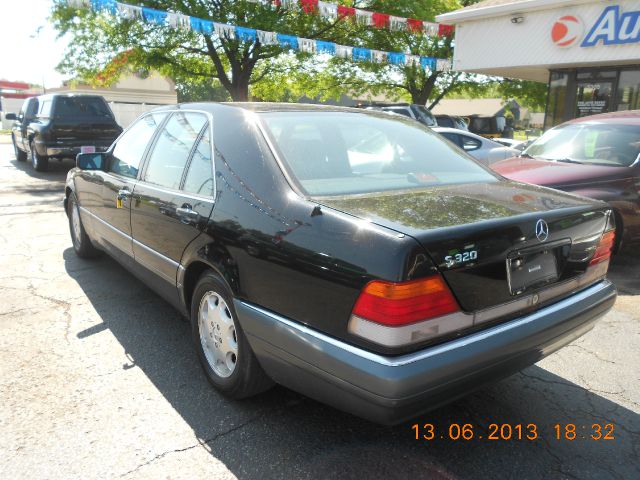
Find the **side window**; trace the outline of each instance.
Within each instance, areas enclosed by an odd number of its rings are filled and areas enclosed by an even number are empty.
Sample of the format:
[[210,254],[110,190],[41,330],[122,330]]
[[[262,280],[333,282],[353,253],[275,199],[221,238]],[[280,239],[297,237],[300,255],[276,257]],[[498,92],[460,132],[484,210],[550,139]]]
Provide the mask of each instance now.
[[133,178],[137,177],[139,166],[146,148],[157,127],[165,117],[166,113],[158,113],[156,114],[150,114],[140,119],[129,128],[118,141],[113,151],[113,157],[110,163],[109,171],[125,176]]
[[150,183],[173,189],[179,189],[183,172],[189,158],[190,153],[202,129],[207,122],[206,115],[194,113],[174,113],[163,128],[159,135],[146,167],[143,180]]
[[40,118],[50,118],[52,102],[51,100],[46,100],[41,103],[37,116]]
[[38,107],[39,101],[35,98],[33,98],[26,107],[25,118],[31,118],[35,117],[38,111]]
[[211,150],[211,143],[209,129],[207,129],[198,144],[194,152],[192,159],[188,168],[183,190],[189,193],[213,197],[214,193],[214,189],[213,168]]
[[444,132],[440,134],[452,143],[457,146],[461,146],[460,141],[459,135],[447,132]]
[[465,135],[460,135],[461,140],[462,142],[462,146],[465,151],[471,151],[479,149],[482,145],[481,141]]

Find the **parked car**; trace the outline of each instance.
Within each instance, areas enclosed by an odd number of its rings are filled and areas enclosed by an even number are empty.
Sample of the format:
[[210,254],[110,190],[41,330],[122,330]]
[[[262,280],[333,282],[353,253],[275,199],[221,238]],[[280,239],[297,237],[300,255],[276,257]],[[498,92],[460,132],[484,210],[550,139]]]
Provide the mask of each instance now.
[[209,382],[226,395],[237,399],[261,392],[276,382],[343,410],[385,424],[397,423],[452,400],[485,382],[514,373],[583,335],[613,305],[617,291],[606,278],[614,225],[607,204],[548,189],[510,182],[481,166],[426,127],[403,117],[358,109],[287,104],[200,104],[158,108],[135,121],[106,153],[81,154],[67,178],[65,201],[73,247],[82,258],[104,249],[190,319],[195,347]]
[[640,151],[640,110],[602,114],[575,119],[549,130],[527,148],[520,157],[491,165],[496,172],[515,180],[554,188],[608,202],[615,212],[618,229],[618,249],[624,244],[631,245],[640,243]]
[[519,140],[508,138],[503,138],[500,137],[496,138],[492,138],[492,141],[496,142],[504,146],[512,148],[521,152],[532,143],[533,143],[533,139],[529,140]]
[[503,116],[497,116],[471,115],[469,118],[468,130],[471,132],[486,138],[506,137],[505,131],[507,128],[507,119]]
[[442,127],[453,128],[465,131],[468,131],[468,127],[467,123],[462,117],[456,116],[446,115],[440,114],[442,115],[435,115],[438,126]]
[[394,104],[378,103],[372,103],[371,105],[364,107],[368,109],[377,110],[394,113],[413,119],[429,127],[437,126],[438,124],[434,116],[426,107],[422,105],[403,103]]
[[12,130],[12,141],[17,161],[26,161],[29,156],[36,171],[47,171],[49,158],[74,158],[84,145],[100,152],[106,150],[122,131],[108,105],[103,97],[95,95],[53,94],[26,99],[19,114],[6,114],[6,119],[15,121]]
[[493,163],[510,158],[520,153],[518,150],[505,146],[493,141],[475,134],[457,129],[440,127],[435,127],[433,130],[441,135],[485,165],[490,165]]

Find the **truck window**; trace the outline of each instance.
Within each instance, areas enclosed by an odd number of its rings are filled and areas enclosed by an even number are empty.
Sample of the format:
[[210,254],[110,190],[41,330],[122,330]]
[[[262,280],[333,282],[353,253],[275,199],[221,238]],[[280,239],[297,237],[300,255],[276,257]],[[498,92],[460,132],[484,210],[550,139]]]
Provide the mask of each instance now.
[[102,98],[92,97],[58,97],[56,101],[55,110],[55,116],[58,118],[83,117],[92,117],[113,118],[112,114],[109,108]]

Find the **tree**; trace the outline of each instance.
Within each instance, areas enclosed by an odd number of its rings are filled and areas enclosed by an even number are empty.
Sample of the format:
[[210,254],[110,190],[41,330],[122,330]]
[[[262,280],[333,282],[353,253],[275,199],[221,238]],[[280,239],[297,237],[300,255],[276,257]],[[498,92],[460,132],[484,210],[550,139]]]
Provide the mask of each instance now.
[[[61,35],[70,34],[72,40],[64,59],[57,68],[63,73],[69,73],[94,82],[105,84],[115,81],[125,65],[156,70],[174,79],[186,79],[191,82],[206,84],[215,78],[236,102],[249,99],[249,87],[262,81],[270,72],[268,66],[256,74],[256,67],[263,61],[279,56],[283,51],[279,46],[248,42],[212,35],[206,35],[184,30],[161,27],[134,19],[117,18],[113,15],[75,8],[64,2],[54,4],[52,20]],[[208,2],[200,0],[153,0],[149,1],[129,0],[129,4],[140,5],[229,24],[314,38],[342,28],[341,22],[327,23],[315,16],[296,11],[286,11],[246,0],[216,0]]]

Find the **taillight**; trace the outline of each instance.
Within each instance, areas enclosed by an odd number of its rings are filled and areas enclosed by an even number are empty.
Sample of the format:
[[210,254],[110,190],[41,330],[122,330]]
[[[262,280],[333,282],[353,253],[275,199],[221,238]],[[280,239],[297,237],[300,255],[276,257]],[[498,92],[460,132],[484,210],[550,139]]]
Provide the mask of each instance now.
[[380,281],[373,281],[366,285],[359,297],[353,310],[353,314],[368,320],[385,325],[396,326],[412,323],[448,314],[460,310],[457,303],[439,274],[425,279],[400,283],[395,283]]
[[598,245],[589,265],[592,266],[608,260],[610,259],[615,242],[615,231],[611,230],[613,231],[608,231],[603,234]]
[[440,275],[435,275],[419,280],[396,283],[381,281],[372,281],[365,286],[355,304],[349,323],[349,331],[376,343],[391,346],[404,345],[421,341],[472,325],[472,315],[467,323],[467,316],[462,314],[456,300]]

